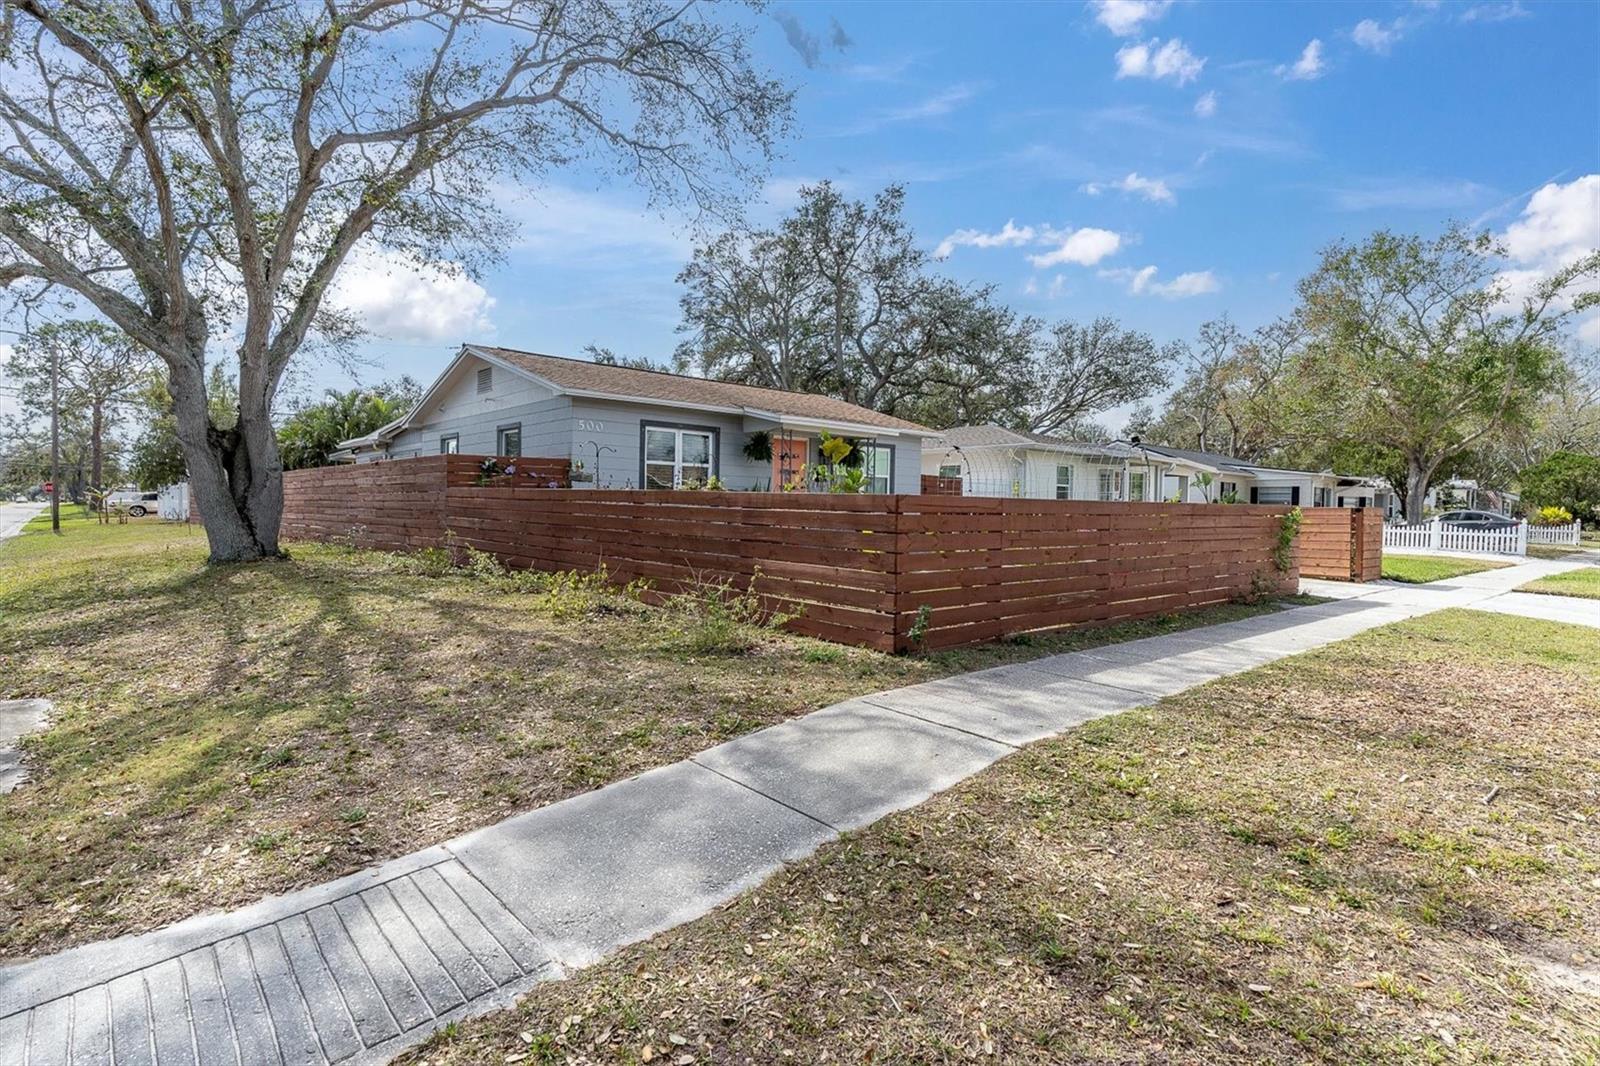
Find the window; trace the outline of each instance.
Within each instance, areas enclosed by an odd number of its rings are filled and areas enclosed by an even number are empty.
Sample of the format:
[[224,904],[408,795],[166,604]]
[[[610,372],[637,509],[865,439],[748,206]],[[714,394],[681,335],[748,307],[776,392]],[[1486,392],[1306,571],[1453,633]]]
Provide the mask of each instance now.
[[1332,490],[1324,487],[1319,487],[1314,489],[1314,501],[1313,506],[1322,507],[1331,506],[1331,500]]
[[1261,504],[1284,504],[1294,502],[1294,491],[1288,487],[1260,487],[1254,494],[1255,498],[1253,502]]
[[1121,470],[1100,470],[1098,476],[1098,499],[1102,501],[1114,501],[1118,499],[1120,494]]
[[440,437],[439,450],[440,454],[459,454],[459,434],[449,434]]
[[485,366],[478,369],[476,380],[476,392],[480,394],[490,392],[492,388],[493,368],[490,366]]
[[868,492],[876,494],[887,494],[893,492],[893,447],[885,445],[863,445],[861,449],[863,453],[864,471],[868,479]]
[[497,427],[496,455],[506,457],[519,457],[521,453],[521,424],[517,423],[512,425]]
[[1146,474],[1142,472],[1134,472],[1130,471],[1128,477],[1128,496],[1131,501],[1144,501],[1146,497]]
[[687,483],[706,483],[714,472],[715,430],[689,427],[643,425],[642,485],[648,489],[672,489]]
[[946,479],[959,479],[962,475],[962,467],[958,464],[940,465],[938,472],[938,477]]
[[1070,465],[1057,465],[1055,469],[1055,498],[1059,500],[1068,500],[1072,499],[1073,469]]
[[1188,479],[1186,475],[1165,474],[1163,477],[1162,488],[1163,499],[1179,502],[1187,502]]

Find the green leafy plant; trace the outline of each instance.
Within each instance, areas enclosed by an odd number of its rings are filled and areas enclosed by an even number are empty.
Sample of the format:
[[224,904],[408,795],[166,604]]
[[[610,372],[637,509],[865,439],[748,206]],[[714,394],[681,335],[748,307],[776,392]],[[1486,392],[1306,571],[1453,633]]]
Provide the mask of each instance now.
[[764,632],[779,628],[801,615],[797,608],[770,609],[758,589],[761,574],[758,567],[747,586],[741,589],[730,579],[717,579],[697,576],[678,592],[666,597],[662,605],[676,645],[686,653],[710,655],[736,655],[748,653],[761,641]]
[[479,486],[487,485],[501,474],[501,469],[496,458],[491,457],[485,459],[480,463],[475,484]]
[[1297,505],[1284,515],[1280,521],[1276,542],[1272,550],[1273,563],[1279,573],[1287,574],[1293,565],[1293,546],[1303,521],[1303,512]]
[[1533,524],[1538,525],[1570,525],[1574,520],[1572,512],[1565,507],[1558,505],[1542,506],[1530,516]]
[[763,430],[750,434],[743,447],[743,453],[750,461],[760,463],[769,463],[772,459],[772,437],[770,431]]
[[932,610],[930,605],[925,603],[919,605],[912,624],[908,630],[907,635],[911,644],[921,650],[925,650],[926,638],[930,627]]

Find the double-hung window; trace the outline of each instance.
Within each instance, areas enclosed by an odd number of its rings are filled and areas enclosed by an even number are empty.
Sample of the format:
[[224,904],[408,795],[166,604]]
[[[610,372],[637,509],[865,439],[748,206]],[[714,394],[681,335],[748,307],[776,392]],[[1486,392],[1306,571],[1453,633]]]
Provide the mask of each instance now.
[[867,479],[867,491],[876,494],[887,494],[892,492],[893,462],[893,447],[884,445],[861,445],[865,472]]
[[643,428],[644,446],[643,483],[646,489],[673,489],[687,484],[706,483],[714,472],[715,432],[711,430],[648,425]]
[[1055,470],[1055,498],[1059,500],[1072,500],[1073,478],[1073,467],[1069,465],[1056,465]]
[[1146,498],[1146,474],[1141,471],[1130,471],[1128,475],[1128,497],[1130,501],[1143,502]]
[[1098,476],[1098,498],[1102,501],[1114,501],[1118,499],[1120,487],[1120,470],[1100,470]]
[[448,434],[441,436],[440,441],[439,450],[440,454],[459,454],[459,434]]
[[504,457],[521,457],[521,423],[497,427],[496,439],[496,455]]

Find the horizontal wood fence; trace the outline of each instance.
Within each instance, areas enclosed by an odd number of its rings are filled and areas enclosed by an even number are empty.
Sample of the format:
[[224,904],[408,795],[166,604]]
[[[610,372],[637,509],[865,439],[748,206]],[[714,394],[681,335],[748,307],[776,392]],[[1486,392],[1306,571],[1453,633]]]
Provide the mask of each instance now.
[[591,570],[601,565],[618,582],[644,577],[668,592],[706,580],[730,580],[802,611],[789,627],[808,635],[892,652],[980,643],[1019,633],[1155,616],[1264,592],[1293,592],[1299,587],[1296,565],[1281,573],[1272,560],[1287,505],[1210,506],[933,496],[544,489],[517,478],[479,486],[475,456],[439,456],[287,473],[283,539],[336,540],[383,550],[409,550],[455,542],[493,553],[509,566],[549,570]]
[[1382,512],[1374,508],[1317,508],[1304,509],[1300,534],[1300,574],[1305,577],[1361,582],[1376,580],[1382,575],[1383,523]]

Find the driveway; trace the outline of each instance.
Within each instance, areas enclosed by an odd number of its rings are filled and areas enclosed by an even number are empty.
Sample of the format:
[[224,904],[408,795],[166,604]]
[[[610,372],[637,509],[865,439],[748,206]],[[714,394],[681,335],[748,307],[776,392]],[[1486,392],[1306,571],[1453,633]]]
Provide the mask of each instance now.
[[46,509],[46,505],[41,503],[19,503],[5,502],[0,504],[0,543],[18,534],[26,523]]

